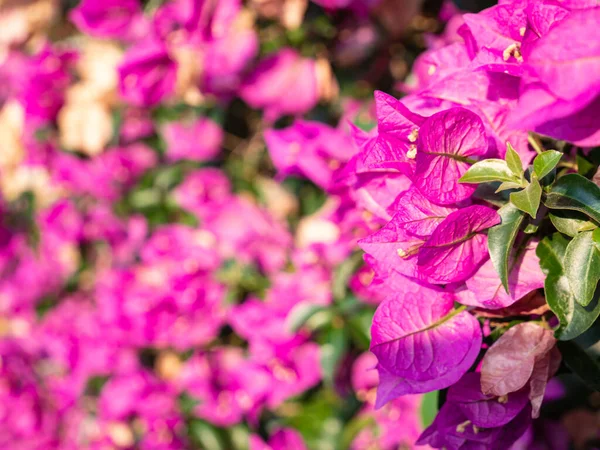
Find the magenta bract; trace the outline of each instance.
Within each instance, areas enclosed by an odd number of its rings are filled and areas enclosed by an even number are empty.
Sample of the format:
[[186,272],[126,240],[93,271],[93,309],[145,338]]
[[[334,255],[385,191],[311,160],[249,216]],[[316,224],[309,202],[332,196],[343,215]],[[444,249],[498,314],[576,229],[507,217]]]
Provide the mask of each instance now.
[[371,350],[377,356],[380,385],[378,389],[377,406],[381,406],[390,400],[400,395],[424,392],[448,387],[460,379],[473,363],[479,351],[482,335],[478,321],[467,312],[453,313],[454,297],[444,291],[422,287],[409,294],[398,294],[390,296],[378,307],[373,320]]
[[487,249],[487,237],[481,232],[501,222],[499,216],[493,209],[484,206],[474,205],[456,211],[450,214],[435,230],[420,249],[417,262],[419,271],[428,282],[435,284],[440,284],[457,282],[466,280],[488,256]]
[[435,114],[426,120],[420,129],[417,145],[414,181],[421,193],[433,202],[446,205],[456,203],[470,197],[475,188],[471,185],[459,184],[458,179],[466,172],[473,157],[482,156],[486,154],[488,150],[485,132],[481,119],[475,114],[463,108],[454,108]]

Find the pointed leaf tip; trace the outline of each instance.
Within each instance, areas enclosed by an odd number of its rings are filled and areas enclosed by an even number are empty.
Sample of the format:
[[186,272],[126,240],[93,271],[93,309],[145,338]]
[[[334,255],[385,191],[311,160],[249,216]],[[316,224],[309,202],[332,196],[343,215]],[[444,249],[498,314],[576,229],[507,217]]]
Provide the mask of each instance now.
[[512,193],[510,195],[510,202],[520,210],[528,214],[533,218],[535,218],[541,201],[542,189],[538,180],[534,176],[529,185],[521,191]]
[[541,179],[552,171],[556,166],[562,157],[562,153],[554,150],[548,150],[538,155],[534,160],[533,164],[535,173],[539,179]]

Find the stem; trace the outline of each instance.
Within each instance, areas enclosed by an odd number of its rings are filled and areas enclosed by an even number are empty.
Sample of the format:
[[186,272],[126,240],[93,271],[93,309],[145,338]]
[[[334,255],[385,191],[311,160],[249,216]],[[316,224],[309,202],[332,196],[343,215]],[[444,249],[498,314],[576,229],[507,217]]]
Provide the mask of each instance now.
[[569,168],[574,170],[578,170],[578,166],[576,163],[567,161],[563,161],[558,164],[558,167],[564,167]]
[[528,143],[533,147],[537,154],[540,154],[544,152],[544,148],[539,140],[539,138],[531,133],[529,133],[528,136]]

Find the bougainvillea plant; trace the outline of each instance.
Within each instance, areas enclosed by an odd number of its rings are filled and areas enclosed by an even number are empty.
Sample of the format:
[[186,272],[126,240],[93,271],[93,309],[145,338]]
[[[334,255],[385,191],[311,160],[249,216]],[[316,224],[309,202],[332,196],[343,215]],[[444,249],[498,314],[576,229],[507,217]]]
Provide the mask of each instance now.
[[417,443],[447,449],[519,447],[532,419],[538,418],[548,383],[558,371],[572,371],[593,390],[600,389],[600,362],[597,351],[600,305],[600,184],[598,180],[598,110],[599,40],[591,36],[600,11],[595,2],[549,2],[503,1],[479,14],[467,14],[452,41],[425,53],[417,62],[409,95],[399,100],[380,92],[375,93],[378,128],[369,135],[357,133],[360,150],[351,163],[356,178],[368,174],[377,179],[399,175],[407,178],[407,188],[384,206],[385,215],[366,207],[386,221],[382,228],[358,242],[380,285],[388,290],[373,319],[371,349],[377,358],[379,380],[376,407],[403,395],[441,391],[444,399],[436,418]]
[[599,447],[600,314],[600,7],[597,0],[498,0],[391,0],[0,0],[0,450],[391,450],[421,448],[473,450],[587,449]]

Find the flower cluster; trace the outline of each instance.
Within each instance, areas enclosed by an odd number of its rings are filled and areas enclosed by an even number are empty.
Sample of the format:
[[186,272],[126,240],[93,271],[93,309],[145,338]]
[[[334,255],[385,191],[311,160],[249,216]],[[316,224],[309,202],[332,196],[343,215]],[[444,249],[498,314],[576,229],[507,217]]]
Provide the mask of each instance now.
[[[567,365],[588,382],[594,359],[587,351],[600,309],[596,295],[598,246],[596,205],[600,198],[598,186],[580,175],[569,174],[575,167],[582,175],[597,167],[585,160],[592,147],[600,145],[597,101],[600,97],[599,39],[593,39],[600,12],[596,2],[504,1],[477,14],[454,15],[444,34],[431,40],[431,48],[418,57],[409,80],[398,87],[407,93],[400,101],[382,92],[375,92],[377,128],[369,133],[357,131],[355,138],[360,150],[347,165],[342,185],[350,189],[360,206],[386,223],[376,232],[358,242],[375,277],[373,284],[386,293],[373,318],[371,352],[376,356],[379,381],[375,406],[382,406],[402,396],[444,390],[446,398],[435,420],[417,441],[435,448],[509,448],[537,424],[547,385],[561,366],[561,352]],[[578,165],[558,165],[561,157],[571,158],[578,154]],[[365,182],[370,202],[359,202],[364,198]],[[543,151],[546,144],[563,150]]]
[[[339,102],[339,90],[329,60],[309,47],[293,45],[309,2],[242,2],[238,0],[176,0],[161,2],[82,0],[75,5],[52,0],[0,4],[0,260],[0,447],[25,449],[303,449],[336,444],[343,432],[347,446],[382,445],[386,448],[413,444],[422,430],[419,396],[397,402],[384,413],[373,410],[375,380],[367,347],[372,307],[353,296],[346,286],[351,278],[357,293],[369,283],[357,279],[356,241],[381,225],[359,212],[347,192],[326,199],[321,190],[334,188],[334,176],[356,151],[346,121],[357,117],[364,104],[348,99]],[[322,38],[336,29],[330,19],[337,9],[348,15],[347,39],[339,55],[361,46],[365,53],[375,44],[355,41],[360,30],[376,30],[372,18],[385,13],[377,5],[354,1],[312,3]],[[320,103],[333,110],[339,106],[344,118],[337,129],[314,120],[301,120],[287,130],[274,127],[282,117],[304,115]],[[271,163],[264,157],[263,134],[281,178],[273,179]],[[402,435],[395,433],[392,422],[402,417],[411,422]],[[307,177],[315,184],[297,179],[286,185],[280,181],[287,175]],[[416,11],[397,11],[405,23]],[[308,203],[295,191],[308,192],[313,201]],[[313,414],[327,415],[315,428]]]
[[[465,449],[585,448],[597,442],[598,376],[600,249],[600,40],[596,38],[600,7],[591,0],[505,0],[478,13],[461,13],[453,3],[412,0],[32,0],[0,4],[0,448],[36,449],[259,450],[444,448]],[[393,87],[403,94],[400,99],[382,92]]]

